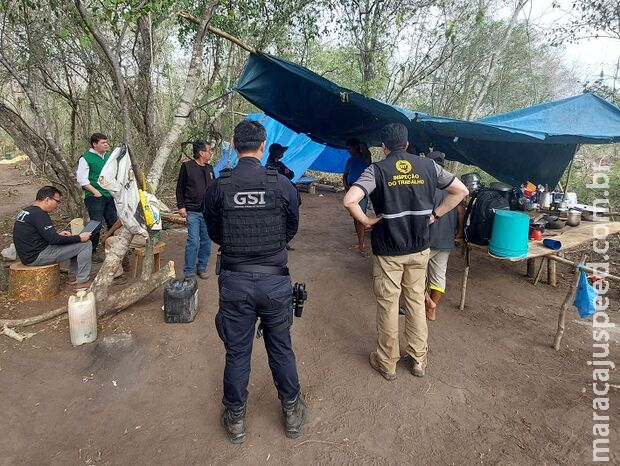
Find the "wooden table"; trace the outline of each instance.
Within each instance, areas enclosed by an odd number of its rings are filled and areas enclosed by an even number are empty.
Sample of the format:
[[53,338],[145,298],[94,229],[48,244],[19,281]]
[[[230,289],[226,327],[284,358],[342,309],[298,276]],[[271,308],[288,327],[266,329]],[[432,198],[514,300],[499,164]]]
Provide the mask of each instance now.
[[[529,241],[528,256],[521,258],[503,258],[492,255],[488,252],[488,246],[483,246],[470,243],[465,243],[464,252],[465,265],[462,279],[461,296],[459,309],[463,310],[465,306],[466,294],[470,268],[471,264],[470,255],[472,251],[479,251],[487,254],[495,259],[513,262],[528,261],[528,272],[536,258],[543,258],[535,278],[536,285],[542,271],[544,260],[547,259],[548,269],[548,282],[555,287],[555,263],[560,262],[591,273],[592,269],[580,267],[578,263],[562,258],[564,252],[587,243],[591,243],[594,239],[593,227],[597,226],[602,229],[604,224],[608,229],[608,237],[620,233],[620,222],[581,222],[580,226],[574,227],[567,226],[560,230],[548,230],[543,237],[560,241],[562,245],[561,249],[556,251],[545,247],[542,241]],[[579,273],[575,273],[576,277],[571,286],[561,309],[558,324],[558,332],[555,339],[554,346],[557,351],[564,329],[564,315],[567,307],[572,303]],[[605,278],[614,281],[620,281],[620,277],[609,275]],[[582,261],[586,260],[582,256]]]

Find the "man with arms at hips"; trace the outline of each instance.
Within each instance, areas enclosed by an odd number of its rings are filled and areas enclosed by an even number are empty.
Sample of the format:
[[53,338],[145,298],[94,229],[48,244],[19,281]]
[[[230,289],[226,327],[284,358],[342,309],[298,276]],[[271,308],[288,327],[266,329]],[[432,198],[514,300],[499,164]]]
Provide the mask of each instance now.
[[90,279],[92,246],[90,242],[91,233],[81,233],[77,235],[72,235],[67,231],[56,232],[49,214],[58,208],[62,200],[62,194],[58,189],[52,186],[44,186],[36,193],[36,199],[33,204],[21,210],[17,215],[13,231],[13,239],[18,256],[24,265],[39,266],[52,264],[70,260],[70,274],[75,275],[75,279],[68,283],[76,285],[85,285]]
[[[400,358],[398,325],[399,299],[402,289],[405,306],[405,337],[407,341],[406,353],[411,357],[411,372],[414,376],[423,377],[427,368],[428,332],[425,311],[425,288],[426,272],[429,255],[429,225],[455,207],[469,193],[460,180],[431,160],[408,153],[408,130],[403,124],[393,123],[385,126],[381,132],[382,147],[386,158],[369,166],[347,193],[343,202],[345,207],[355,219],[366,227],[374,226],[371,235],[373,254],[373,286],[377,301],[377,349],[370,354],[370,366],[387,380],[394,380],[396,376],[396,364]],[[370,195],[377,218],[370,219],[358,204],[365,195]],[[448,194],[438,207],[433,208],[436,188],[445,190]]]

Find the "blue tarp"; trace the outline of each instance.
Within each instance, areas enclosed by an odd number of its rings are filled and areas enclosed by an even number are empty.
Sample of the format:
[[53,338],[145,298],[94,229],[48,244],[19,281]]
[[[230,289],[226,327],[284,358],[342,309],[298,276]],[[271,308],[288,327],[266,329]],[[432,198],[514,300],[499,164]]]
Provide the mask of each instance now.
[[[307,169],[336,173],[342,173],[346,161],[349,157],[349,153],[344,149],[332,147],[312,141],[307,135],[297,133],[271,118],[263,114],[250,114],[247,118],[261,122],[266,129],[267,135],[267,141],[262,163],[266,163],[268,156],[268,149],[271,144],[276,142],[288,148],[281,161],[295,173],[294,182],[298,181]],[[234,150],[226,148],[223,152],[220,160],[213,169],[217,177],[221,169],[235,166],[238,159]]]
[[502,181],[516,185],[528,180],[538,184],[556,185],[580,144],[620,142],[620,108],[592,94],[585,94],[475,121],[464,121],[415,112],[372,99],[340,86],[298,65],[266,54],[257,53],[250,55],[236,88],[238,92],[268,115],[295,131],[308,135],[312,140],[336,147],[343,147],[347,138],[357,137],[375,146],[380,145],[379,132],[386,123],[399,122],[406,124],[410,131],[410,143],[420,152],[426,152],[431,147],[445,152],[448,159],[478,166]]

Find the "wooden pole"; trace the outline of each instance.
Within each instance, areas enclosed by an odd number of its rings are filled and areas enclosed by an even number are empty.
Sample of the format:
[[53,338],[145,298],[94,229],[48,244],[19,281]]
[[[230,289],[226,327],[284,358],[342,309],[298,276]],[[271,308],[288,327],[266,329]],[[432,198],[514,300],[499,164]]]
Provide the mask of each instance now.
[[[565,328],[565,317],[567,309],[571,306],[574,299],[575,292],[580,278],[580,272],[581,270],[578,264],[575,267],[575,275],[560,310],[558,318],[558,326],[554,340],[553,347],[557,352],[559,350],[561,341]],[[585,263],[587,256],[584,252],[579,263]]]
[[545,263],[545,259],[543,256],[543,260],[542,258],[537,274],[536,272],[536,277],[534,282],[534,286],[536,286],[542,274],[543,267]]
[[[554,261],[574,267],[577,265],[577,264],[567,259],[554,255],[550,255],[546,257],[550,260]],[[607,274],[604,278],[611,281],[620,282],[620,277],[609,274]],[[580,269],[589,273],[596,274],[595,270],[589,267],[584,266]]]
[[556,272],[556,262],[551,260],[547,260],[547,283],[553,287],[557,287]]
[[[566,194],[568,187],[571,173],[574,159],[575,155],[573,155],[573,158],[572,158],[568,168],[566,182],[564,187],[562,201],[564,201],[566,196]],[[577,150],[576,148],[575,154],[576,154]]]
[[[235,44],[250,53],[256,53],[256,49],[244,43],[239,39],[214,26],[207,25],[207,30]],[[197,18],[187,12],[180,12],[179,15],[189,21],[195,24],[200,25],[201,21]]]
[[461,296],[459,307],[459,310],[463,311],[464,309],[466,297],[466,291],[468,279],[469,270],[470,266],[470,250],[468,245],[466,244],[464,248],[465,256],[465,266],[462,279]]

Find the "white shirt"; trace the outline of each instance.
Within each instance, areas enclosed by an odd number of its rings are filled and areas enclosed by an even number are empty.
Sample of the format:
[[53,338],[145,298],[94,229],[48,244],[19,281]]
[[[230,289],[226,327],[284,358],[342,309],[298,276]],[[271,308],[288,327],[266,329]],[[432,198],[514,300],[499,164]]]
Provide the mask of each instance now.
[[[90,184],[89,175],[90,170],[87,162],[84,157],[80,157],[77,168],[76,173],[76,179],[80,186],[85,186]],[[98,153],[92,148],[88,151],[97,155],[103,159],[104,155]]]

